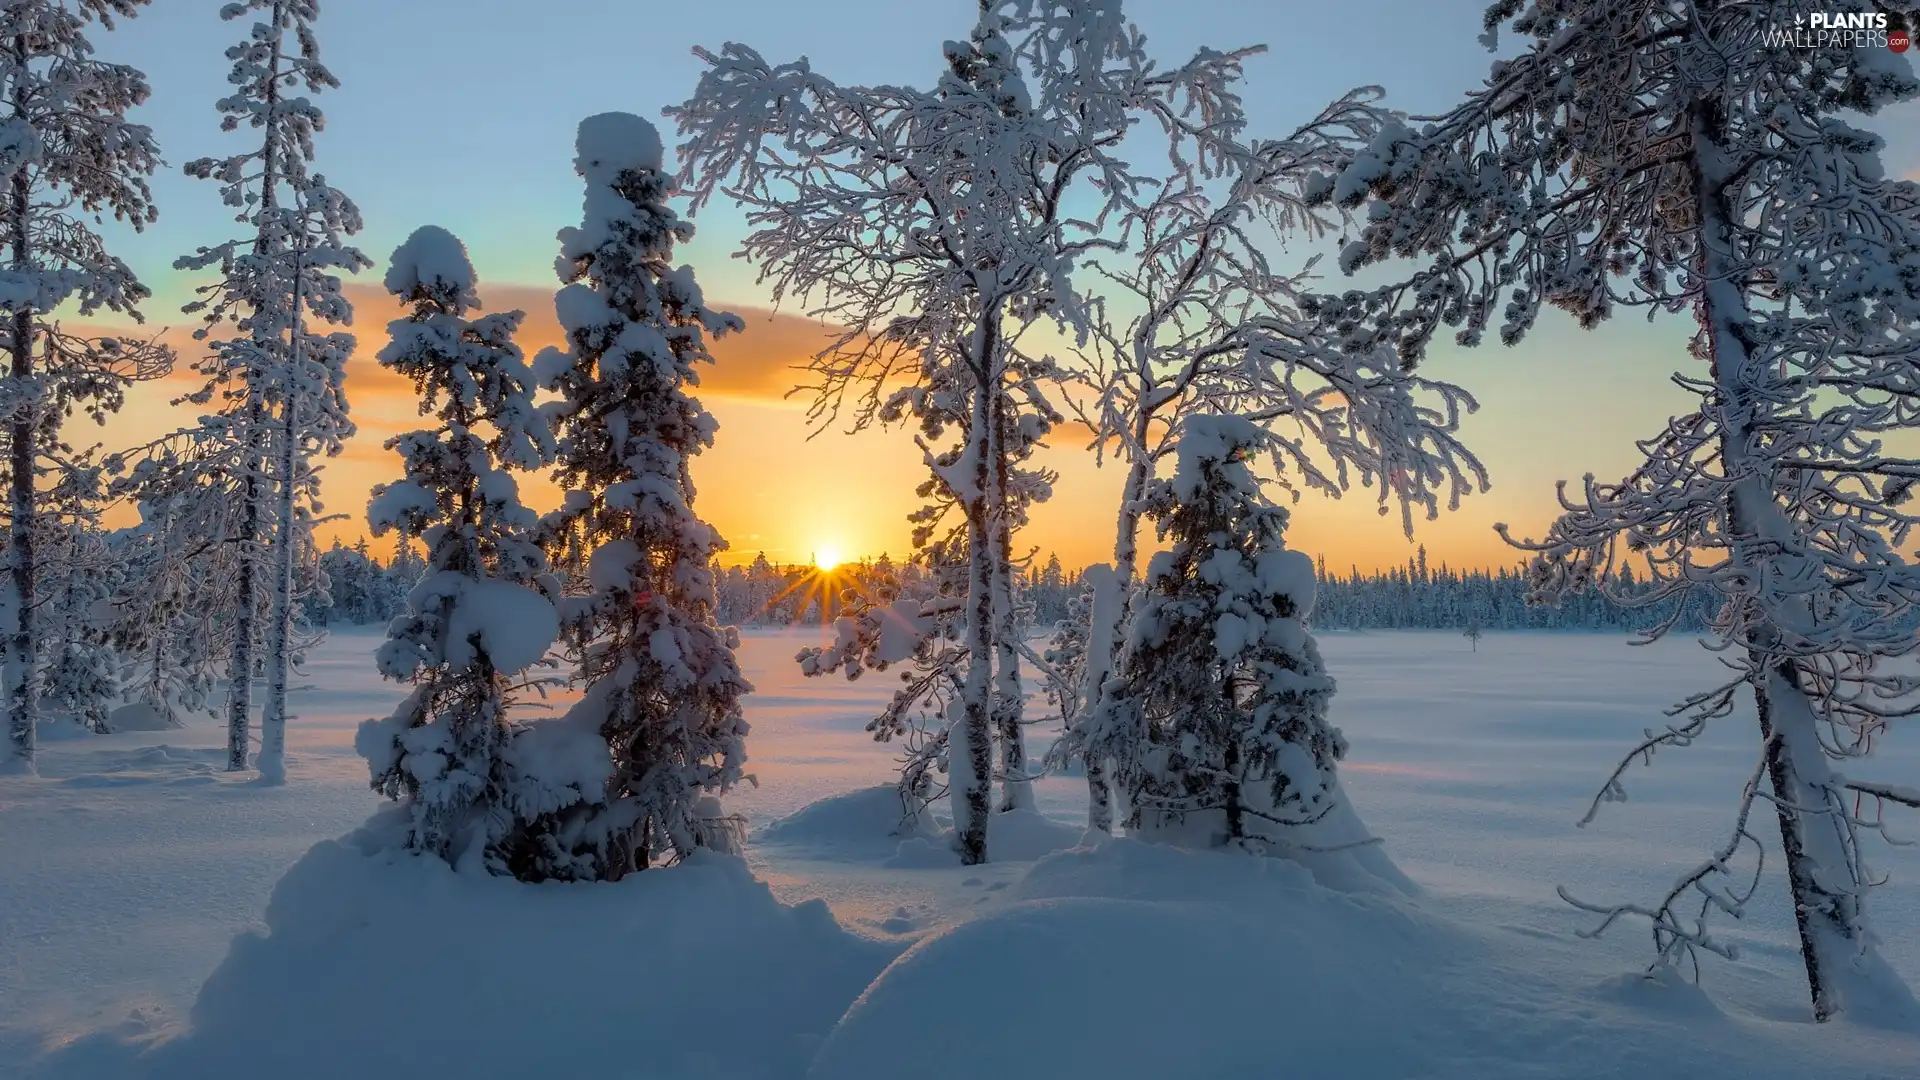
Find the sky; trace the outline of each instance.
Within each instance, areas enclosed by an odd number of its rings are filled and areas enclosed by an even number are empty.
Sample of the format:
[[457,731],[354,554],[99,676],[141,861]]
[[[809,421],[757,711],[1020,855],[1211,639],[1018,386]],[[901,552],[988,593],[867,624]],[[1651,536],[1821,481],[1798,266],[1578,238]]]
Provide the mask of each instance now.
[[[701,72],[692,48],[741,40],[777,63],[802,56],[835,81],[927,83],[940,69],[940,42],[964,36],[976,7],[970,0],[720,0],[664,6],[613,0],[322,0],[321,55],[343,86],[318,96],[327,118],[314,168],[356,201],[366,222],[356,242],[378,267],[349,283],[359,344],[347,382],[359,434],[343,456],[326,463],[324,536],[362,536],[367,489],[400,472],[385,439],[416,425],[411,387],[372,361],[398,308],[377,287],[389,254],[418,225],[439,224],[464,239],[478,272],[487,309],[527,311],[526,354],[560,339],[552,311],[557,229],[578,222],[582,189],[571,163],[578,120],[611,109],[660,120],[660,109],[686,99]],[[1397,511],[1382,517],[1373,491],[1357,489],[1338,502],[1310,494],[1296,503],[1288,542],[1339,569],[1400,564],[1422,543],[1435,564],[1507,566],[1521,557],[1492,531],[1499,521],[1538,536],[1555,514],[1554,482],[1619,475],[1633,465],[1633,445],[1685,405],[1668,376],[1684,366],[1690,320],[1668,316],[1654,326],[1631,317],[1588,333],[1554,312],[1519,347],[1438,348],[1424,373],[1465,386],[1482,403],[1463,435],[1491,471],[1493,489],[1405,536]],[[699,234],[676,257],[694,266],[710,302],[743,315],[747,332],[719,342],[700,397],[721,424],[716,446],[695,462],[696,509],[732,543],[728,559],[804,563],[826,551],[849,558],[910,551],[906,516],[925,471],[908,433],[810,428],[790,370],[825,340],[799,307],[775,312],[752,267],[732,256],[746,230],[741,214],[719,198],[694,219]],[[1416,114],[1443,109],[1484,77],[1490,57],[1478,42],[1479,0],[1351,0],[1335,5],[1289,0],[1128,0],[1126,8],[1164,62],[1179,62],[1197,47],[1268,46],[1248,64],[1244,90],[1251,134],[1285,132],[1351,86],[1381,84],[1390,105]],[[139,235],[113,230],[114,247],[155,293],[143,308],[149,327],[181,347],[181,375],[140,389],[99,438],[114,449],[192,421],[168,401],[190,386],[193,318],[179,312],[207,276],[173,271],[176,256],[238,234],[213,185],[181,174],[185,161],[231,152],[245,136],[221,134],[213,102],[228,91],[226,49],[247,25],[220,21],[221,0],[165,0],[95,40],[98,55],[145,70],[154,94],[134,117],[154,130],[167,162],[154,184],[161,220]],[[1041,461],[1061,474],[1054,498],[1036,510],[1023,542],[1074,567],[1111,558],[1120,474],[1095,466],[1082,429],[1058,431]],[[1870,125],[1889,137],[1889,172],[1920,173],[1919,105],[1908,103]],[[529,502],[551,496],[535,482]]]

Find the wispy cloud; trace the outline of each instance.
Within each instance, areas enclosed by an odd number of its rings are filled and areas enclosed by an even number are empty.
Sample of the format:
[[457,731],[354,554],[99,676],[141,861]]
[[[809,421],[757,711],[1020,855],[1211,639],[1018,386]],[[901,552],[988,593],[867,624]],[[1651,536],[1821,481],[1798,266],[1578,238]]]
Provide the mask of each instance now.
[[[801,380],[797,369],[833,340],[833,334],[826,326],[806,318],[755,307],[734,307],[747,326],[743,333],[728,335],[710,343],[716,363],[701,370],[701,394],[777,403]],[[350,389],[358,409],[363,398],[379,399],[397,394],[412,398],[413,390],[409,382],[381,368],[373,358],[386,339],[385,323],[404,314],[400,305],[374,285],[352,284],[345,289],[355,305],[359,346],[349,370]],[[521,310],[527,315],[518,342],[530,358],[544,347],[564,345],[563,335],[553,308],[553,289],[526,285],[482,285],[481,298],[487,311]]]

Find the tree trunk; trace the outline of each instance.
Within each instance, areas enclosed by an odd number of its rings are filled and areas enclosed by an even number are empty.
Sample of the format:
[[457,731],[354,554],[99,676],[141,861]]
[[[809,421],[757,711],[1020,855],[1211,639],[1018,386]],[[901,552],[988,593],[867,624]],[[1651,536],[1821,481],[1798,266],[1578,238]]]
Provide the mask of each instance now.
[[[4,628],[9,637],[4,668],[0,673],[8,717],[8,752],[5,771],[31,774],[36,771],[38,700],[35,642],[32,630],[36,570],[33,537],[37,524],[34,469],[36,462],[37,410],[27,410],[17,396],[9,426],[10,452],[10,515],[8,557],[11,626]],[[26,168],[17,169],[10,182],[12,259],[15,270],[30,274],[32,257],[29,218],[32,191]],[[12,314],[10,375],[18,392],[31,376],[35,314],[23,305]],[[27,110],[24,85],[16,80],[13,96],[14,117],[24,120]],[[27,50],[25,39],[17,37],[12,41],[16,63],[24,68]]]
[[968,433],[972,489],[962,501],[967,521],[969,584],[967,624],[968,666],[957,704],[959,713],[950,722],[950,733],[957,720],[958,738],[949,735],[949,780],[953,821],[963,865],[985,863],[991,787],[992,753],[991,699],[994,638],[993,557],[991,547],[991,517],[995,509],[988,498],[995,488],[989,455],[990,399],[995,390],[992,359],[998,350],[997,305],[982,316],[973,337],[974,396]]
[[241,546],[235,580],[233,639],[228,672],[228,756],[227,771],[240,771],[246,769],[249,746],[251,696],[255,651],[255,625],[262,503],[260,431],[265,419],[257,392],[250,391],[244,440]]
[[[246,766],[255,657],[255,619],[258,603],[259,558],[264,524],[262,474],[265,461],[264,431],[267,415],[257,374],[249,371],[243,468],[244,474],[242,559],[236,577],[235,637],[229,671],[228,716],[228,771],[242,771]],[[265,90],[264,101],[269,117],[275,112],[279,98],[279,66],[283,53],[280,32],[284,4],[275,2],[269,20],[276,30],[268,61],[268,70],[276,74]],[[270,215],[277,209],[278,162],[272,137],[264,143],[259,215]],[[266,337],[264,328],[253,331],[256,346],[270,354],[280,346],[278,335]],[[255,242],[255,254],[270,253],[269,232],[262,226]]]
[[[262,712],[261,748],[255,765],[264,781],[276,784],[285,782],[285,745],[294,566],[300,535],[295,516],[295,471],[298,466],[298,399],[292,397],[284,407],[285,420],[282,426],[276,491],[277,513],[272,607],[266,633],[266,695]],[[297,319],[294,335],[298,341]]]
[[1229,733],[1229,740],[1225,750],[1222,784],[1222,798],[1224,813],[1225,839],[1230,844],[1236,843],[1245,837],[1239,746],[1237,740],[1237,733]]
[[[8,722],[10,772],[35,773],[38,709],[36,638],[32,631],[36,571],[33,535],[37,525],[34,478],[36,425],[31,414],[17,414],[9,425],[11,481],[10,485],[9,580],[12,622],[3,674]],[[30,311],[19,311],[12,320],[11,376],[19,386],[32,376],[31,352],[35,318]],[[22,218],[15,229],[16,264],[25,261],[26,227]],[[14,187],[16,205],[23,205],[24,174],[18,175]]]
[[[1817,715],[1791,664],[1774,658],[1775,633],[1762,621],[1747,627],[1744,645],[1755,671],[1754,694],[1813,1011],[1817,1022],[1829,1020],[1847,1005],[1835,982],[1848,971],[1881,967],[1861,909],[1861,885],[1843,826],[1830,768],[1819,743]],[[1758,388],[1778,377],[1752,356],[1747,299],[1734,255],[1733,169],[1720,150],[1723,123],[1712,102],[1692,105],[1693,155],[1701,229],[1700,273],[1705,285],[1698,311],[1710,345],[1712,373],[1723,413],[1720,449],[1724,473],[1737,479],[1728,496],[1729,562],[1765,587],[1770,553],[1795,548],[1794,530],[1772,498],[1773,478],[1753,461],[1751,412]]]
[[[1090,618],[1078,712],[1083,715],[1097,705],[1104,685],[1113,673],[1121,643],[1121,635],[1137,564],[1139,517],[1138,501],[1144,493],[1151,466],[1144,452],[1144,442],[1138,442],[1123,486],[1117,524],[1114,565],[1110,582],[1095,581],[1095,600]],[[1089,828],[1111,834],[1114,821],[1114,795],[1108,772],[1108,763],[1102,756],[1088,755],[1085,760],[1089,797]],[[1142,440],[1150,417],[1142,415],[1135,437]]]
[[[1020,666],[1019,637],[1013,591],[1011,472],[1004,440],[1006,424],[1004,396],[996,392],[992,399],[988,445],[993,485],[988,497],[996,650],[996,668],[992,710],[992,727],[1001,747],[1001,810],[1032,809],[1034,802],[1022,722],[1023,694]],[[998,388],[1001,378],[996,370],[994,384]]]
[[[145,694],[146,701],[164,716],[168,725],[177,726],[177,716],[167,699],[164,668],[165,646],[170,633],[171,584],[161,584],[162,592],[156,601],[158,615],[167,621],[150,621],[147,632],[151,635],[148,681]],[[160,524],[160,549],[156,573],[162,583],[170,583],[172,579],[172,559],[171,532],[175,502],[170,495],[164,505],[165,511]]]

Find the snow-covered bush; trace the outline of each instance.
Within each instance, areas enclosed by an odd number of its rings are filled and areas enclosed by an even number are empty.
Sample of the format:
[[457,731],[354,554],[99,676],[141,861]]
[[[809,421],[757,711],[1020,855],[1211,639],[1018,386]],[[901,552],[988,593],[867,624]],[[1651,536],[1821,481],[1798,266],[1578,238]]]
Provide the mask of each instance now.
[[1289,829],[1321,820],[1342,797],[1335,769],[1346,745],[1325,714],[1335,687],[1303,622],[1313,602],[1314,574],[1311,559],[1284,546],[1287,511],[1266,500],[1246,459],[1267,437],[1255,424],[1235,417],[1193,416],[1179,445],[1177,474],[1150,486],[1145,500],[1162,536],[1173,545],[1150,562],[1147,593],[1122,651],[1120,669],[1094,711],[1087,752],[1114,760],[1133,809],[1126,826],[1136,835],[1182,843],[1241,844],[1257,841],[1284,851],[1296,841]]
[[457,862],[477,854],[495,873],[509,870],[502,848],[511,835],[520,799],[505,751],[513,734],[508,715],[521,674],[543,658],[558,632],[551,596],[556,590],[534,535],[538,518],[522,504],[510,468],[531,469],[553,461],[554,434],[532,400],[531,375],[513,338],[525,315],[518,311],[469,318],[477,301],[475,273],[459,240],[431,225],[415,231],[395,252],[384,284],[412,311],[389,325],[391,340],[378,356],[380,363],[412,381],[438,425],[393,437],[386,445],[402,455],[404,479],[375,488],[367,516],[376,536],[395,529],[425,540],[429,568],[375,656],[383,676],[415,683],[415,688],[391,717],[364,723],[355,744],[371,765],[373,788],[411,806],[408,847]]
[[583,224],[562,230],[556,307],[568,347],[544,350],[535,360],[536,375],[560,400],[552,410],[559,435],[557,480],[565,492],[563,505],[543,523],[549,550],[587,589],[561,601],[561,629],[586,689],[564,723],[597,732],[612,758],[612,775],[601,802],[551,815],[540,850],[530,850],[524,874],[611,880],[702,846],[731,846],[737,825],[718,812],[713,799],[741,781],[747,730],[740,699],[751,690],[735,662],[736,631],[717,625],[713,559],[727,544],[694,513],[689,461],[712,443],[717,425],[688,391],[699,383],[698,365],[711,362],[705,339],[744,328],[738,316],[707,308],[690,267],[671,265],[674,245],[694,232],[665,203],[672,191],[657,130],[637,116],[613,112],[589,117],[580,125],[575,166],[587,185]]

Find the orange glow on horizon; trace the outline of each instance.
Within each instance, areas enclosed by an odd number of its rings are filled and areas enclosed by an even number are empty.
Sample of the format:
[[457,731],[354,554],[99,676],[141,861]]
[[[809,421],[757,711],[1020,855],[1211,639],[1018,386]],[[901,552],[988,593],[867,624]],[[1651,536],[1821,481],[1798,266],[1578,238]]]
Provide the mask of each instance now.
[[[860,557],[905,560],[912,551],[908,514],[920,504],[914,492],[927,470],[910,430],[847,431],[845,422],[818,429],[807,421],[804,398],[785,395],[801,378],[795,369],[829,339],[823,327],[794,316],[743,307],[746,331],[712,343],[717,362],[703,372],[698,394],[720,425],[716,445],[694,460],[695,508],[730,544],[719,560],[726,566],[748,563],[761,553],[778,565],[832,567]],[[1376,489],[1357,488],[1337,502],[1313,494],[1294,504],[1284,492],[1273,493],[1293,510],[1289,546],[1320,556],[1338,573],[1406,564],[1417,543],[1426,545],[1430,563],[1466,567],[1513,565],[1520,557],[1493,534],[1491,520],[1513,520],[1516,534],[1538,533],[1545,522],[1540,490],[1513,489],[1471,498],[1461,512],[1418,524],[1414,541],[1401,532],[1398,509],[1380,516]],[[363,511],[372,486],[398,478],[398,456],[382,446],[388,438],[421,425],[413,387],[374,361],[400,308],[372,284],[352,283],[346,288],[357,309],[358,348],[349,363],[347,388],[358,432],[342,456],[322,462],[324,508],[319,540],[351,544],[368,535]],[[1036,549],[1041,563],[1054,554],[1070,569],[1112,560],[1121,474],[1112,461],[1096,467],[1084,427],[1058,428],[1034,464],[1059,472],[1051,500],[1035,507],[1017,541],[1021,551]],[[100,439],[112,450],[134,446],[194,421],[197,409],[168,402],[200,384],[190,367],[205,346],[190,340],[191,323],[161,331],[180,353],[179,372],[157,384],[134,388],[125,410],[102,431],[75,430],[78,442]],[[528,357],[561,339],[549,288],[497,285],[485,291],[488,310],[519,308],[528,312],[518,343]],[[556,506],[560,493],[544,475],[521,475],[523,499],[537,510]],[[132,523],[133,509],[119,506],[109,518],[112,526]],[[1139,537],[1143,553],[1156,547],[1150,522]],[[371,542],[383,556],[393,551],[391,537]]]

